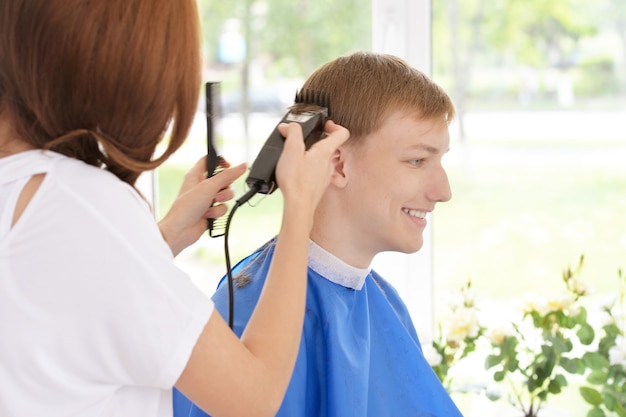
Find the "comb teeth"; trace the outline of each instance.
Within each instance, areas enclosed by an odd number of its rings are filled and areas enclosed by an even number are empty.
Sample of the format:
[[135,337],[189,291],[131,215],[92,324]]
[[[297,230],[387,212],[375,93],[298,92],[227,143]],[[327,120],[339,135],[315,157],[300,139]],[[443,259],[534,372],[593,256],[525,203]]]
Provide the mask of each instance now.
[[314,105],[328,109],[330,114],[330,102],[329,95],[323,91],[302,89],[296,93],[295,99],[295,103],[309,104]]
[[225,233],[227,222],[227,216],[223,216],[216,219],[211,219],[213,218],[208,219],[209,231],[209,235],[214,238],[223,236]]

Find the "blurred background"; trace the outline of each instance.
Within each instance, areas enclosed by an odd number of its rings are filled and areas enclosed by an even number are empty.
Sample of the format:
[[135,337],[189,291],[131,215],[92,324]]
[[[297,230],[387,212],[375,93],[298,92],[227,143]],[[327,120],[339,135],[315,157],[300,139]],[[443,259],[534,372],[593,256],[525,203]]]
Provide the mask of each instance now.
[[[451,127],[451,150],[445,159],[454,199],[438,206],[432,218],[430,272],[425,276],[415,275],[415,282],[422,282],[434,301],[427,315],[433,326],[445,318],[463,285],[470,279],[477,303],[486,321],[501,319],[523,294],[549,294],[563,290],[562,271],[585,256],[582,278],[588,283],[598,304],[615,293],[618,269],[626,267],[626,17],[626,3],[622,0],[491,0],[433,0],[429,5],[432,30],[430,39],[404,39],[408,48],[430,42],[431,67],[422,69],[451,94],[459,115]],[[202,14],[204,49],[204,81],[219,81],[222,112],[215,122],[219,152],[232,163],[251,161],[292,100],[301,83],[316,67],[345,53],[372,49],[372,22],[384,20],[367,0],[229,0],[197,0]],[[233,264],[277,233],[281,212],[280,193],[253,198],[253,206],[243,206],[234,217],[229,243]],[[197,119],[187,144],[154,174],[158,184],[155,206],[158,217],[162,216],[176,194],[184,173],[206,152],[206,123],[203,91]],[[211,239],[208,235],[180,255],[177,261],[209,295],[225,271],[223,238]],[[554,416],[582,417],[577,397],[565,395],[556,398]],[[459,404],[469,416],[477,406],[460,397]],[[243,183],[235,184],[236,196],[246,192]],[[402,298],[410,300],[415,294],[405,291]]]

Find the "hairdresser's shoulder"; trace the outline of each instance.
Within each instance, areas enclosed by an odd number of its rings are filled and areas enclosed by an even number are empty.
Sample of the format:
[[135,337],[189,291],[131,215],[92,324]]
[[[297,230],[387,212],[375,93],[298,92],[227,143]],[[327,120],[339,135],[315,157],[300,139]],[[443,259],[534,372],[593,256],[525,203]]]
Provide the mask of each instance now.
[[127,216],[134,210],[144,211],[148,210],[148,205],[132,187],[104,169],[90,165],[82,161],[53,152],[48,151],[36,156],[45,168],[46,177],[42,186],[47,198],[57,201],[64,206],[85,209],[94,213],[99,212],[106,215],[118,213],[121,218]]

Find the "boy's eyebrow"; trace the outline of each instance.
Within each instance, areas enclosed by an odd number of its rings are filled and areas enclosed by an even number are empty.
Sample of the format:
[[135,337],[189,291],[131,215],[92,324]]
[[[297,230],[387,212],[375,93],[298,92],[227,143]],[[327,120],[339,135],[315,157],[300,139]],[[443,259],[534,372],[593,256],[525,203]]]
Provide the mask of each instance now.
[[436,155],[437,154],[443,153],[443,154],[447,153],[450,149],[450,148],[445,149],[447,150],[442,151],[439,149],[430,145],[420,143],[409,146],[409,149],[413,149],[424,150],[428,152]]

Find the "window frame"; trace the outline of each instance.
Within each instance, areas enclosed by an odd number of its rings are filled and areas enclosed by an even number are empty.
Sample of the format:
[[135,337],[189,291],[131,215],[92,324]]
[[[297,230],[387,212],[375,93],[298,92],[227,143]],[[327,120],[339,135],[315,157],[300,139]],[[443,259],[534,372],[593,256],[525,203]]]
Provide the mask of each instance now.
[[[410,64],[430,76],[432,75],[432,0],[372,0],[372,51],[393,54],[404,59]],[[424,243],[422,248],[414,254],[404,254],[393,252],[386,252],[376,255],[372,267],[395,286],[406,305],[423,344],[433,340],[434,330],[433,239],[432,223],[434,214],[428,215],[428,225],[424,232]]]

